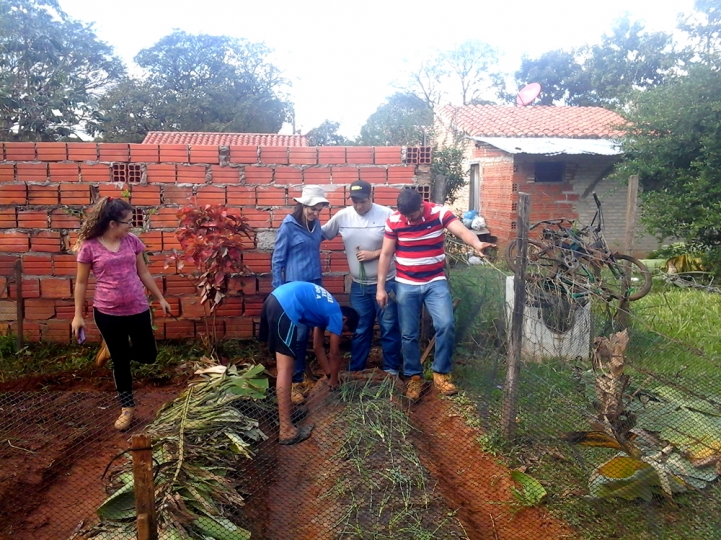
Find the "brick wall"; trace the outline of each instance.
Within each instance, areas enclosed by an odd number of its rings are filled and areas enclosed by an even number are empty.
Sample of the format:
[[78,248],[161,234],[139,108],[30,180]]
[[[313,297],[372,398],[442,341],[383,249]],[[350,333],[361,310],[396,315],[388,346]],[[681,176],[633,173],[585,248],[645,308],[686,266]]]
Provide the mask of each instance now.
[[[394,206],[399,189],[419,181],[428,182],[428,165],[406,164],[406,149],[399,147],[287,147],[161,145],[97,143],[2,143],[0,158],[0,324],[11,331],[16,331],[16,286],[10,278],[14,262],[20,257],[23,263],[24,331],[30,340],[69,341],[76,265],[71,249],[81,222],[76,215],[103,195],[120,196],[126,190],[135,209],[133,224],[146,230],[137,233],[147,246],[151,272],[179,320],[156,318],[156,338],[165,339],[191,338],[205,331],[205,313],[191,282],[177,271],[175,265],[165,268],[166,256],[179,246],[175,237],[178,209],[194,196],[199,203],[222,204],[247,218],[256,231],[244,247],[243,262],[254,274],[232,279],[232,294],[217,312],[218,334],[227,338],[251,337],[264,299],[271,290],[270,262],[276,229],[291,210],[304,184],[320,184],[332,206],[321,214],[322,223],[346,204],[347,186],[359,177],[374,185],[374,202]],[[321,258],[324,270],[324,286],[342,301],[347,300],[347,265],[341,241],[337,239],[322,244]],[[88,316],[87,338],[91,341],[100,340],[97,330]],[[91,279],[84,311],[91,314],[94,285]]]

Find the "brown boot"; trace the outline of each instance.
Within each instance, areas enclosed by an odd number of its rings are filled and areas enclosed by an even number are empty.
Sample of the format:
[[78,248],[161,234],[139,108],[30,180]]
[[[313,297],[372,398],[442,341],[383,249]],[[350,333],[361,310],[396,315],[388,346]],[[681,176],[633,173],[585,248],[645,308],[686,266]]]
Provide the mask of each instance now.
[[455,395],[458,391],[456,386],[451,382],[451,374],[442,374],[433,372],[434,385],[442,395],[447,396]]
[[291,401],[294,405],[298,405],[303,403],[305,399],[303,391],[304,389],[304,383],[292,383],[291,394]]
[[420,375],[413,375],[406,385],[405,397],[409,399],[415,401],[419,399],[422,391],[423,383],[422,379]]
[[101,348],[97,353],[95,359],[95,363],[97,367],[103,367],[106,363],[111,357],[106,342],[103,340],[101,344]]
[[121,413],[114,425],[117,430],[122,431],[126,430],[130,427],[132,420],[134,416],[135,407],[124,407],[121,409]]

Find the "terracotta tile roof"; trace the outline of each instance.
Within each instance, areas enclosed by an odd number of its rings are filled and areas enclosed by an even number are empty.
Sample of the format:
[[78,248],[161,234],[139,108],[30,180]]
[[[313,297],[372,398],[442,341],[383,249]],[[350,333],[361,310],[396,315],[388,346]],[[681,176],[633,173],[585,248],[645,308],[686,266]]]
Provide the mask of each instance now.
[[610,138],[622,136],[616,126],[626,123],[622,116],[612,111],[598,107],[576,107],[530,106],[524,107],[489,105],[458,107],[449,105],[440,110],[441,119],[464,131],[470,136],[503,137],[552,137],[575,138]]
[[308,146],[306,137],[302,135],[287,135],[256,133],[230,133],[208,132],[179,132],[149,131],[142,144],[177,144],[223,146],[242,146],[246,145],[253,146],[274,146],[289,147]]

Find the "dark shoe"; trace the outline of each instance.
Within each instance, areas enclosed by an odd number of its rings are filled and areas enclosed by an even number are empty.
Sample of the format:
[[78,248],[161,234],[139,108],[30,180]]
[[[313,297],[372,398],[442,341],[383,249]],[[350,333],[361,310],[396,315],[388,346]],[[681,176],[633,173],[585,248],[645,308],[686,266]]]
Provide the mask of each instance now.
[[298,427],[296,436],[292,438],[288,439],[279,439],[279,444],[284,445],[292,445],[297,444],[306,440],[309,438],[314,428],[314,424],[311,424],[307,426]]

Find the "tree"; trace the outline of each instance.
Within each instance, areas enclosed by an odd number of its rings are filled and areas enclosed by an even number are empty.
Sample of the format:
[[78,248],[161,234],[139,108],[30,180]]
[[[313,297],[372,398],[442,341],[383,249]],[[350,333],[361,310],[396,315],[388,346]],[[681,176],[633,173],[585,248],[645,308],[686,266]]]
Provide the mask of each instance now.
[[712,63],[718,60],[718,56],[721,52],[721,7],[717,0],[694,0],[694,12],[685,17],[679,19],[678,28],[686,33],[691,43],[690,47],[695,59],[703,63]]
[[361,129],[358,141],[360,145],[373,146],[398,145],[416,145],[423,144],[424,134],[432,127],[433,121],[432,111],[424,100],[415,95],[401,92],[392,95],[371,115]]
[[100,111],[94,132],[102,135],[104,140],[124,140],[128,137],[138,138],[146,128],[187,131],[248,132],[277,133],[290,115],[292,107],[281,91],[287,83],[276,67],[266,60],[271,51],[263,44],[224,36],[193,35],[177,30],[151,47],[143,50],[135,58],[135,62],[146,71],[147,76],[141,80],[127,80],[105,95],[100,104]]
[[[583,68],[577,59],[575,53],[562,50],[557,50],[544,53],[536,59],[526,57],[522,58],[520,69],[515,73],[519,89],[531,82],[536,82],[541,85],[542,91],[538,100],[533,104],[544,105],[550,105],[568,102],[572,96],[581,94],[586,90],[582,86],[582,78]],[[507,101],[515,101],[515,94],[504,96]]]
[[100,92],[124,73],[124,66],[113,54],[112,48],[98,39],[91,26],[73,20],[60,9],[57,0],[3,0],[0,4],[0,139],[17,141],[54,141],[64,139],[76,139],[95,109],[95,100]]
[[306,135],[309,146],[344,146],[353,145],[353,142],[338,133],[340,125],[338,122],[333,122],[329,120],[325,120],[321,125],[308,131]]
[[638,173],[643,189],[643,219],[649,231],[662,237],[675,237],[707,250],[718,264],[721,260],[721,75],[714,66],[699,64],[690,67],[688,75],[641,94],[638,103],[629,116],[631,126],[623,146],[627,159],[619,172],[621,177]]

